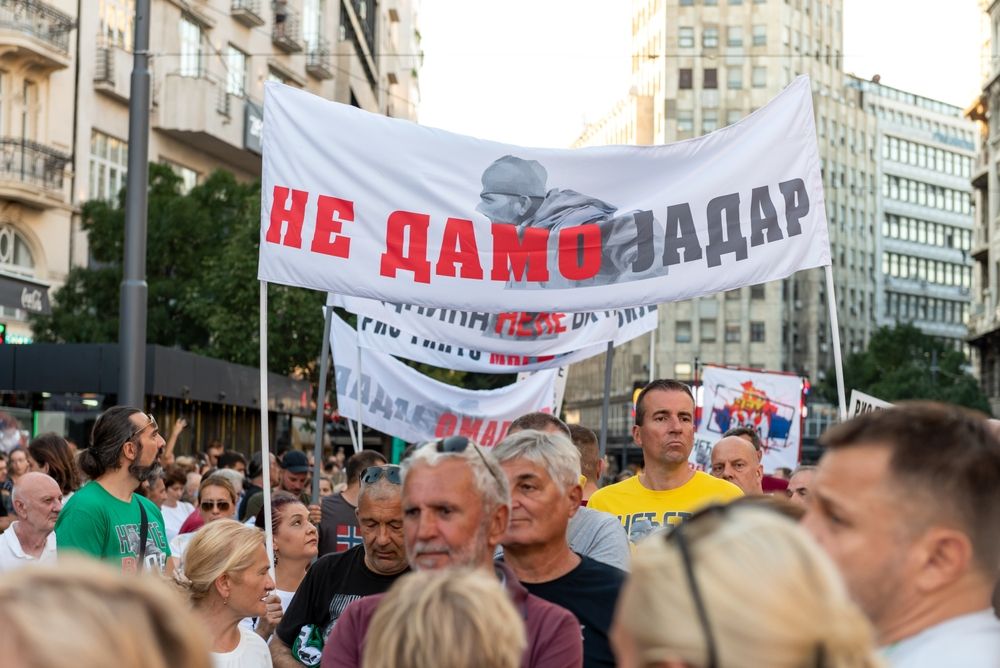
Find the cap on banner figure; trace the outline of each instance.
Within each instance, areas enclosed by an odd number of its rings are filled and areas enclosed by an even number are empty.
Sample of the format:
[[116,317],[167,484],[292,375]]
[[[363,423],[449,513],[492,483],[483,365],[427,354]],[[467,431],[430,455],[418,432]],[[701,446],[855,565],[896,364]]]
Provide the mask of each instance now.
[[[619,214],[617,207],[601,200],[569,189],[547,188],[547,170],[537,161],[505,155],[486,168],[481,178],[483,187],[476,210],[488,217],[494,223],[516,225],[519,238],[523,238],[527,228],[548,230],[548,281],[532,281],[527,278],[527,269],[522,276],[511,275],[507,286],[525,288],[564,288],[614,284],[619,282],[645,279],[666,275],[663,259],[664,230],[651,211],[633,211]],[[598,225],[601,232],[600,265],[595,274],[587,278],[576,280],[563,276],[556,260],[560,230],[581,226],[585,224]]]

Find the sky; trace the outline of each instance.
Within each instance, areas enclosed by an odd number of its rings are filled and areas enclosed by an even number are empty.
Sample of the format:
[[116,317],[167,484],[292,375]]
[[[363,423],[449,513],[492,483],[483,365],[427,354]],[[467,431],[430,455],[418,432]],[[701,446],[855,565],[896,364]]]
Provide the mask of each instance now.
[[[473,136],[524,146],[567,147],[578,135],[587,121],[599,118],[629,92],[631,0],[421,0],[419,22],[425,59],[420,74],[421,100],[418,119],[423,124]],[[845,70],[867,79],[878,73],[882,83],[966,108],[978,94],[981,81],[982,14],[977,0],[844,0],[844,40]]]

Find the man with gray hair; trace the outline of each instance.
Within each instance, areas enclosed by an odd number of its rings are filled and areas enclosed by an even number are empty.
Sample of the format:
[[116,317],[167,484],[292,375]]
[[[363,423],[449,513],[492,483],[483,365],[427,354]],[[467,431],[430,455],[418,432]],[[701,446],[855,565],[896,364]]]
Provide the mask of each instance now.
[[308,571],[288,607],[269,645],[274,665],[278,668],[319,665],[323,646],[349,604],[366,596],[384,593],[408,568],[403,544],[400,466],[384,465],[368,467],[356,477],[359,485],[356,513],[361,542],[345,551],[329,553],[320,557]]
[[[528,593],[505,564],[494,564],[492,557],[495,548],[507,530],[511,509],[510,492],[505,475],[493,457],[467,438],[454,436],[421,446],[402,465],[403,488],[402,492],[403,528],[407,559],[414,570],[432,570],[450,568],[478,568],[494,573],[503,584],[524,621],[528,641],[522,663],[524,667],[566,668],[579,666],[583,658],[579,626],[571,612]],[[382,597],[374,596],[359,600],[348,606],[329,638],[323,653],[322,668],[360,667],[369,624]]]
[[0,573],[31,563],[47,563],[56,561],[56,538],[54,527],[62,507],[62,493],[56,481],[48,475],[40,472],[30,472],[23,475],[13,489],[12,504],[17,518],[4,533],[0,534]]
[[813,465],[799,465],[790,476],[786,493],[788,498],[791,502],[805,507],[808,503],[809,492],[816,472],[817,467]]
[[615,666],[608,635],[619,592],[626,572],[572,551],[566,537],[568,523],[581,507],[580,456],[572,442],[562,434],[525,430],[506,437],[493,451],[510,482],[512,506],[510,525],[503,539],[505,562],[529,592],[569,610],[577,617],[583,634],[585,667]]

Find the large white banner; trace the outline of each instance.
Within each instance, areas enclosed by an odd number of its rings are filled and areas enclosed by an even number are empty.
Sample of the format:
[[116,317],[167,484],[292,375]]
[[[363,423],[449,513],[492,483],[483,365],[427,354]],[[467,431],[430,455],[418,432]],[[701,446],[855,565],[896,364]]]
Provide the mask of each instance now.
[[769,104],[736,123],[699,138],[664,146],[608,146],[572,150],[526,148],[472,138],[373,114],[276,83],[266,83],[259,277],[268,281],[393,302],[470,311],[507,312],[591,311],[680,300],[786,277],[798,270],[830,264],[829,245],[809,79],[800,76]]
[[359,391],[362,424],[410,442],[418,442],[460,434],[468,436],[483,446],[492,446],[503,438],[511,421],[523,414],[535,411],[552,412],[558,369],[535,372],[527,380],[494,390],[482,391],[468,390],[434,380],[386,354],[360,348],[360,358],[355,330],[333,314],[331,332],[338,410],[342,416],[357,421],[359,410]]
[[[436,309],[413,308],[364,299],[330,296],[328,304],[343,307],[358,315],[359,342],[362,347],[447,369],[485,373],[512,373],[561,367],[605,352],[607,339],[619,345],[657,328],[658,316],[657,307],[639,307],[589,314],[536,313],[492,314]],[[564,322],[566,326],[552,333],[517,324],[529,321]],[[516,323],[512,328],[504,322]],[[568,349],[573,352],[555,352]]]
[[798,376],[776,373],[731,369],[709,365],[704,368],[702,401],[699,424],[691,459],[700,470],[711,469],[711,448],[731,428],[743,426],[755,429],[759,435],[764,452],[763,461],[764,470],[769,473],[779,467],[795,468],[798,462],[801,440],[801,413],[802,379]]

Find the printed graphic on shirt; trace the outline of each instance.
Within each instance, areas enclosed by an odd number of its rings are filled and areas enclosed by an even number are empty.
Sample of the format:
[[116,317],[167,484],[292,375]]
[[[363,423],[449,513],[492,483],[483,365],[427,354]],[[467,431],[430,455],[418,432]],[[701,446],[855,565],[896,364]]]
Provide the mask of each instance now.
[[300,663],[306,666],[320,666],[322,650],[332,630],[348,605],[363,596],[357,595],[334,594],[329,607],[330,621],[321,634],[314,624],[303,625],[292,646],[292,653]]
[[338,524],[336,531],[337,540],[336,547],[336,552],[343,552],[363,543],[363,539],[358,532],[358,528],[352,525]]
[[[119,543],[119,552],[122,556],[121,562],[122,572],[127,573],[133,573],[137,571],[137,558],[139,553],[140,533],[140,524],[135,524],[115,525],[114,530]],[[159,546],[160,543],[167,544],[158,523],[149,523],[143,567],[145,571],[165,572],[167,556]]]

